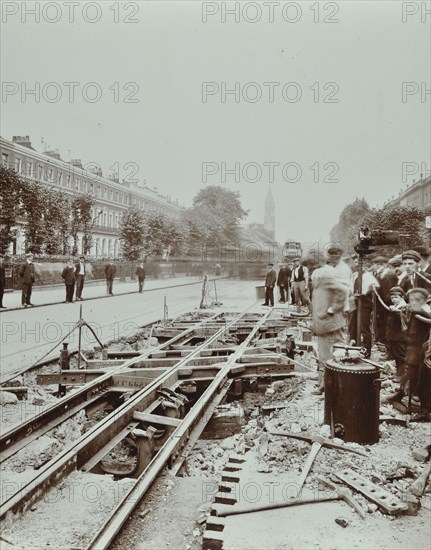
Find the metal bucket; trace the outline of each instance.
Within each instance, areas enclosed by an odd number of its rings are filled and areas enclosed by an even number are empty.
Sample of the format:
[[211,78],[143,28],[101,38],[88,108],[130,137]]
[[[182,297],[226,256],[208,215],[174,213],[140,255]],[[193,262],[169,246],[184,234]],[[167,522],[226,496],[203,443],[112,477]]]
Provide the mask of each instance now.
[[265,299],[265,286],[257,286],[255,287],[256,291],[256,299],[258,300]]
[[379,441],[380,377],[380,370],[373,366],[359,361],[355,364],[344,364],[329,360],[325,368],[325,389],[324,422],[331,426],[336,437],[340,437],[346,441],[364,444],[373,444]]

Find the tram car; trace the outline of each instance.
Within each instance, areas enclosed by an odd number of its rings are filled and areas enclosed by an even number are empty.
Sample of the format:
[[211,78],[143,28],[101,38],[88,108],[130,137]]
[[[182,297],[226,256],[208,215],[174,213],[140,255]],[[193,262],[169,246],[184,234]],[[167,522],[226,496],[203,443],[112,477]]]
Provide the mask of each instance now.
[[292,241],[286,241],[284,244],[282,252],[283,253],[283,257],[288,260],[291,260],[298,257],[302,257],[302,246],[300,242]]

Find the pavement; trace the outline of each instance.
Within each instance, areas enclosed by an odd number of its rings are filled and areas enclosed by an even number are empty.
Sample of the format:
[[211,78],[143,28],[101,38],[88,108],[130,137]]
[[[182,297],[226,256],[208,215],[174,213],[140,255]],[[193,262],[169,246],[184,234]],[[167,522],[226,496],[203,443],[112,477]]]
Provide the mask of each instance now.
[[[164,302],[166,298],[169,319],[199,309],[202,291],[202,281],[191,277],[148,281],[141,295],[136,291],[137,283],[131,284],[125,283],[114,287],[114,296],[104,296],[105,286],[84,289],[85,300],[73,304],[57,303],[44,306],[2,310],[0,316],[1,347],[0,352],[0,381],[5,381],[13,373],[17,373],[42,361],[58,358],[63,338],[69,343],[69,351],[75,351],[78,347],[78,330],[74,329],[79,318],[81,305],[83,319],[90,325],[102,342],[113,340],[132,335],[142,326],[159,321],[164,318]],[[217,298],[223,305],[223,310],[231,308],[241,310],[256,304],[255,289],[256,281],[240,281],[223,278],[217,281]],[[64,299],[64,289],[53,289],[45,291],[35,290],[33,299],[36,303],[39,299],[44,301]],[[88,329],[82,328],[82,349],[93,349],[97,343],[94,337]],[[207,296],[208,305],[215,300],[214,282],[211,284]],[[14,295],[7,295],[7,300],[20,298],[19,292]]]
[[[33,287],[31,302],[37,307],[61,303],[65,303],[65,286],[61,284],[47,287],[41,286]],[[202,277],[198,276],[185,276],[161,279],[145,279],[144,292],[174,286],[194,284],[202,283]],[[105,281],[90,281],[85,284],[83,291],[83,302],[89,299],[110,298],[106,292],[106,285]],[[11,292],[6,292],[3,300],[3,304],[7,308],[4,310],[0,310],[0,313],[7,313],[11,310],[18,309],[24,309],[21,304],[21,291],[17,290]],[[130,282],[126,282],[114,281],[114,285],[113,290],[115,295],[138,293],[138,280]]]

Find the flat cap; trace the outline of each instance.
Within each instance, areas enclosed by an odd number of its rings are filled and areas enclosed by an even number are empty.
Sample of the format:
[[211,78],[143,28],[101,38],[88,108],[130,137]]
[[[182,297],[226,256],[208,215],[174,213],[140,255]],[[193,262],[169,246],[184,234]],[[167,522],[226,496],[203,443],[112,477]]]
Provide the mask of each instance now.
[[411,259],[415,260],[417,262],[421,262],[422,259],[420,255],[417,251],[413,250],[409,250],[402,253],[402,260]]
[[389,292],[390,295],[399,295],[402,297],[406,296],[405,295],[405,293],[401,287],[397,286],[393,287],[392,287]]
[[401,255],[397,255],[387,261],[389,264],[395,267],[398,267],[402,265],[402,257]]
[[418,293],[422,295],[425,299],[428,298],[429,294],[429,292],[425,289],[420,287],[416,287],[409,290],[406,295],[408,297],[413,294]]
[[340,246],[336,245],[332,245],[327,249],[328,254],[342,254],[343,252],[342,248]]
[[383,256],[378,256],[373,259],[374,264],[375,263],[388,263],[388,258]]

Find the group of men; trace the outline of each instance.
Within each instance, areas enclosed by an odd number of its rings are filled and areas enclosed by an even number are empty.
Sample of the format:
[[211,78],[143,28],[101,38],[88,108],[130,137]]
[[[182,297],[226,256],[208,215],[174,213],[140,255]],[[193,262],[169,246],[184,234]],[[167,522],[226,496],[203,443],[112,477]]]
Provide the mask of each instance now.
[[300,262],[300,258],[295,258],[292,263],[285,262],[281,264],[278,274],[275,270],[273,263],[268,264],[268,269],[265,282],[265,299],[264,306],[274,306],[274,290],[275,286],[279,287],[280,298],[279,302],[283,304],[292,303],[299,307],[302,305],[307,306],[310,313],[312,308],[310,297],[309,282],[309,272],[307,267]]
[[[274,306],[274,286],[280,286],[280,302],[286,303],[291,289],[294,295],[296,303],[306,305],[312,318],[312,329],[318,340],[319,372],[317,393],[324,393],[323,373],[326,362],[332,358],[334,344],[355,344],[363,348],[364,357],[370,357],[373,340],[382,354],[381,358],[395,360],[400,388],[391,400],[400,400],[408,391],[410,400],[417,400],[428,419],[431,409],[431,339],[430,335],[431,317],[431,267],[429,261],[429,251],[424,247],[408,250],[389,259],[383,256],[366,256],[359,285],[358,256],[343,257],[341,247],[335,246],[328,249],[326,262],[311,271],[296,258],[292,267],[287,264],[282,265],[277,275],[273,264],[269,264],[265,284],[265,306]],[[357,335],[358,308],[360,308],[360,342]]]
[[[85,256],[80,256],[77,264],[70,258],[61,273],[61,276],[64,282],[66,292],[65,303],[69,303],[82,300],[82,294],[86,278],[91,269],[85,260]],[[22,307],[35,306],[31,301],[31,296],[36,274],[35,267],[33,260],[33,254],[29,253],[25,255],[25,262],[18,268],[18,275],[20,279],[22,293],[21,294],[21,301]],[[108,296],[113,296],[113,285],[117,270],[113,261],[110,261],[105,267],[106,291]],[[5,274],[4,259],[0,255],[0,309],[8,309],[3,304],[4,291],[5,287]],[[135,273],[138,280],[138,292],[142,294],[146,275],[143,261],[138,266]]]

